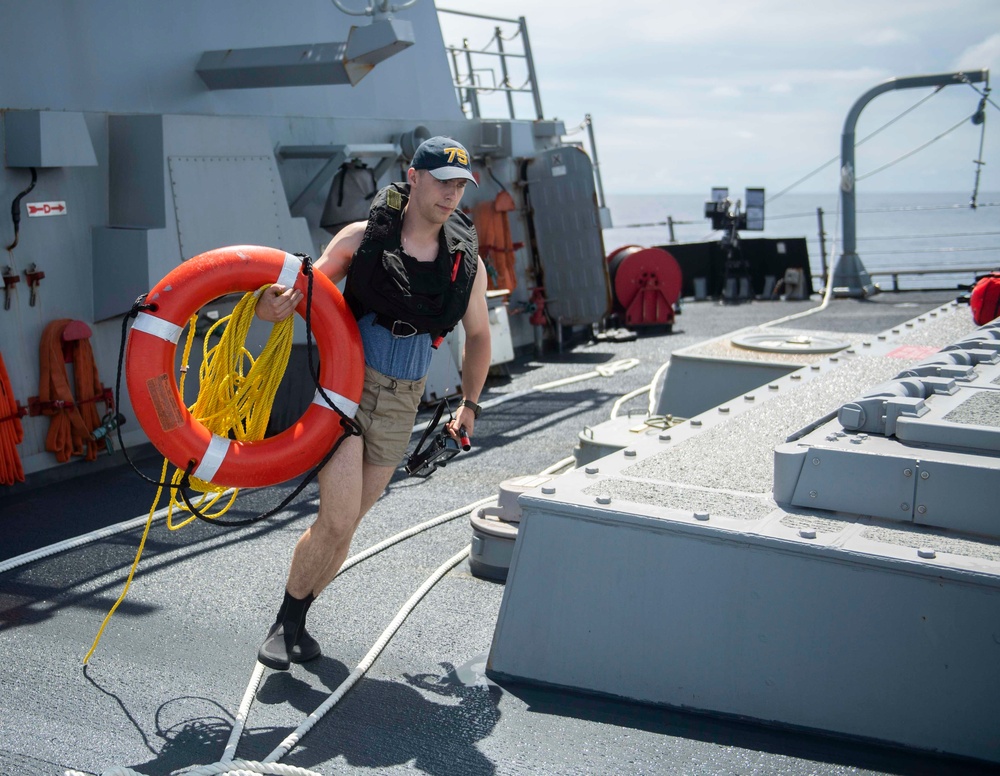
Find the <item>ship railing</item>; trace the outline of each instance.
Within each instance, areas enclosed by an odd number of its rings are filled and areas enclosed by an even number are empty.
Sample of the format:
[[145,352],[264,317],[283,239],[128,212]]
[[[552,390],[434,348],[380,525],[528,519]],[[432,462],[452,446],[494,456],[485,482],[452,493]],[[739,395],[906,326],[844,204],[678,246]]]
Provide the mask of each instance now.
[[[960,275],[975,278],[1000,269],[1000,262],[989,266],[963,267],[908,268],[878,269],[867,271],[871,278],[882,276],[888,276],[892,278],[892,291],[897,292],[915,289],[905,289],[900,286],[899,281],[900,276],[947,275],[945,276]],[[950,290],[964,288],[967,284],[957,284],[953,286],[938,288],[921,287],[915,290],[928,291]]]
[[[505,105],[507,116],[495,115],[487,117],[495,119],[517,119],[514,95],[529,94],[533,102],[535,119],[544,119],[534,63],[525,17],[514,19],[441,8],[437,8],[439,13],[499,23],[507,25],[507,35],[499,24],[494,27],[491,36],[485,45],[477,49],[471,46],[468,38],[463,38],[462,46],[445,45],[450,55],[453,81],[461,108],[469,119],[484,119],[484,106],[479,98],[503,95],[504,100],[490,100],[489,106]],[[587,114],[580,126],[567,132],[586,131],[597,193],[599,215],[603,229],[611,227],[611,214],[606,204],[591,115]],[[519,87],[512,84],[512,64],[523,69],[524,81]],[[520,42],[521,51],[509,51],[504,44],[516,40]],[[493,64],[485,67],[480,66],[484,59]],[[499,65],[499,78],[495,66]]]
[[[468,38],[464,38],[461,47],[446,45],[446,49],[451,56],[451,65],[454,84],[462,110],[471,118],[483,118],[480,96],[501,94],[505,96],[507,118],[516,119],[514,94],[528,94],[532,97],[536,120],[544,118],[525,17],[514,19],[439,8],[437,12],[502,23],[516,28],[514,32],[505,36],[502,26],[495,26],[492,36],[485,45],[477,49],[471,47]],[[523,82],[519,87],[512,84],[511,69],[522,69],[526,75]],[[509,51],[504,48],[504,41],[520,40],[521,51]],[[489,66],[481,66],[483,58],[493,63]],[[495,66],[499,66],[499,79]]]
[[[992,222],[983,230],[969,229],[966,222],[961,231],[917,234],[908,229],[909,224],[899,222],[900,232],[893,234],[879,234],[857,238],[864,247],[859,251],[865,258],[874,257],[878,266],[869,266],[866,273],[872,278],[889,278],[892,292],[962,290],[971,285],[977,277],[1000,270],[1000,231],[990,228]],[[815,220],[816,230],[810,237],[808,229],[803,231],[810,257],[818,257],[820,267],[812,267],[812,277],[823,286],[830,271],[828,257],[836,253],[839,247],[826,230],[824,209],[818,206],[814,211],[774,214],[767,217],[770,225],[765,236],[774,236],[774,223],[792,220]],[[968,204],[943,204],[939,205],[915,205],[858,209],[858,214],[885,214],[902,216],[933,211],[969,212]],[[669,249],[670,244],[687,241],[678,239],[675,226],[704,226],[704,219],[683,219],[668,214],[665,221],[622,224],[617,229],[648,229],[667,226],[669,240],[662,247]],[[892,266],[893,255],[909,256],[909,266]],[[1000,202],[976,203],[974,210],[1000,208]],[[955,280],[952,286],[932,286],[936,278]],[[959,263],[955,256],[969,254],[969,258]],[[700,240],[710,241],[715,233],[711,232]],[[782,236],[787,236],[788,227],[782,226]],[[940,240],[955,241],[950,245],[943,245]],[[646,241],[653,242],[652,235],[647,232]],[[901,282],[909,277],[910,283]],[[978,253],[986,256],[972,256]]]

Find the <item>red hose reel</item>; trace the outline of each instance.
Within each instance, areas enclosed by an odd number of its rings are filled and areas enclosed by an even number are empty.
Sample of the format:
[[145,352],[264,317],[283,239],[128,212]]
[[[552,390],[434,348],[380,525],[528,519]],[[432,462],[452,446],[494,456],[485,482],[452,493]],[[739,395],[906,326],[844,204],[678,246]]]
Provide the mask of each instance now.
[[661,248],[647,248],[629,244],[615,250],[607,258],[617,309],[624,314],[624,326],[672,325],[675,318],[675,304],[680,296],[682,284],[682,271],[677,261],[669,252]]

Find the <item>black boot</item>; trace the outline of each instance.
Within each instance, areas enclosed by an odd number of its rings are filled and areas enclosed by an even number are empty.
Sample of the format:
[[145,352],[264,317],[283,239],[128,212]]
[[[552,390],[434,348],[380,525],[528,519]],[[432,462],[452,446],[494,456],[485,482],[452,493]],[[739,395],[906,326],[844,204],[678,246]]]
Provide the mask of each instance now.
[[[305,614],[314,599],[311,594],[304,599],[295,599],[286,590],[284,599],[275,621],[258,651],[258,661],[264,665],[275,670],[287,670],[303,627]],[[309,637],[317,649],[319,645]],[[303,653],[300,647],[299,654]]]
[[297,640],[289,653],[289,660],[294,663],[302,663],[317,658],[322,654],[320,645],[317,640],[308,633],[303,625],[300,630]]
[[306,616],[315,598],[310,595],[303,610],[298,636],[289,654],[289,660],[294,663],[303,663],[321,656],[321,648],[317,640],[306,631]]

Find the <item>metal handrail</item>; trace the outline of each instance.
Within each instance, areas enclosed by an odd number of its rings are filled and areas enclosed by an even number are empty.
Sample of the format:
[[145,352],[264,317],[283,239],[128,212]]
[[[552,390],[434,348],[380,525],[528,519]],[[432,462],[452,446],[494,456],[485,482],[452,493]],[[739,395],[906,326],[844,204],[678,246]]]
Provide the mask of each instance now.
[[[870,277],[881,276],[890,276],[892,280],[892,290],[896,292],[900,291],[899,280],[899,275],[913,275],[917,276],[932,275],[971,274],[976,276],[989,274],[997,269],[997,264],[991,268],[975,267],[952,268],[954,267],[885,269],[876,269],[867,271]],[[916,290],[935,290],[933,289],[912,289]]]
[[[544,118],[526,23],[524,16],[515,19],[439,8],[437,12],[517,25],[518,32],[514,37],[520,36],[524,53],[504,51],[500,26],[496,27],[488,47],[495,41],[498,51],[471,49],[466,41],[462,47],[446,46],[445,50],[450,55],[453,74],[453,83],[462,106],[467,104],[473,118],[481,118],[478,98],[480,94],[506,92],[509,118],[516,118],[511,93],[526,93],[532,95],[537,119]],[[529,88],[495,87],[481,87],[475,74],[481,70],[474,67],[472,56],[486,56],[498,58],[503,76],[501,83],[508,84],[507,61],[515,59],[524,60]],[[460,71],[459,63],[464,56],[466,73]]]
[[445,50],[451,53],[469,53],[473,54],[497,57],[501,59],[513,58],[526,59],[526,55],[517,53],[483,50],[473,50],[462,47],[446,46]]
[[499,21],[513,23],[517,24],[518,20],[509,18],[480,14],[464,11],[441,8],[437,8],[438,13],[448,13],[450,14],[483,19],[493,21]]

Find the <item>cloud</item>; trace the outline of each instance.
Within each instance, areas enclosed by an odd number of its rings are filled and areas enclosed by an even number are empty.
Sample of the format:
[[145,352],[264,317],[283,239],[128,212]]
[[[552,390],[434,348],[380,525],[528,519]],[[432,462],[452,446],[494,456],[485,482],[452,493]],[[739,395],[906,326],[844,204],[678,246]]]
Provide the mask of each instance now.
[[[875,84],[891,75],[885,70],[868,66],[849,69],[834,67],[822,68],[759,69],[738,71],[727,75],[726,83],[737,88],[760,88],[765,82],[785,85],[789,88],[773,90],[785,92],[790,91],[792,85],[801,85],[820,86],[845,84],[853,88],[857,84]],[[672,80],[681,86],[703,86],[716,83],[718,79],[714,76],[682,76]]]
[[732,98],[739,97],[743,94],[739,89],[734,86],[727,84],[721,84],[723,85],[718,85],[711,89],[710,95],[717,97]]
[[966,49],[957,59],[954,66],[955,70],[989,69],[994,72],[1000,69],[1000,33],[995,33],[983,41]]
[[[624,6],[607,3],[580,4],[577,0],[452,0],[445,5],[508,18],[526,16],[545,110],[572,125],[592,114],[608,190],[661,189],[697,190],[714,178],[781,188],[839,153],[844,117],[863,93],[890,78],[988,67],[1000,73],[1000,9],[999,0],[840,0],[835,4],[803,3],[799,0],[716,0],[709,4],[632,0]],[[862,146],[858,159],[872,169],[923,143],[973,111],[979,97],[966,88],[952,86]],[[970,156],[978,150],[979,128],[970,125],[867,184],[944,191],[968,186]],[[929,94],[930,89],[887,92],[865,108],[857,127],[859,138],[891,122]],[[472,34],[472,19],[455,19],[462,23],[444,38],[452,42],[467,34],[474,48],[490,36],[494,23]],[[1000,157],[998,122],[988,123],[984,159]],[[836,166],[808,183],[813,190],[836,187]],[[663,162],[652,176],[650,154],[636,155],[637,146],[662,149]],[[984,167],[984,189],[996,190],[1000,165]],[[516,51],[520,44],[514,39],[505,48]]]
[[889,46],[904,43],[909,43],[915,40],[914,35],[895,28],[885,28],[878,30],[873,30],[863,33],[859,36],[858,40],[862,45],[875,47],[884,46]]
[[[664,3],[660,0],[631,0],[627,30],[644,40],[683,45],[713,43],[758,46],[786,46],[800,44],[815,47],[827,42],[858,39],[857,30],[875,30],[867,38],[866,45],[882,45],[913,40],[913,36],[900,29],[909,20],[935,14],[961,12],[956,9],[947,9],[937,0],[908,0],[904,2],[872,2],[868,0],[843,0],[831,4],[809,3],[807,7],[799,0],[717,0],[713,3],[693,3],[671,4],[667,21],[655,25],[650,19],[664,18]],[[980,0],[961,0],[963,6],[981,6]]]

